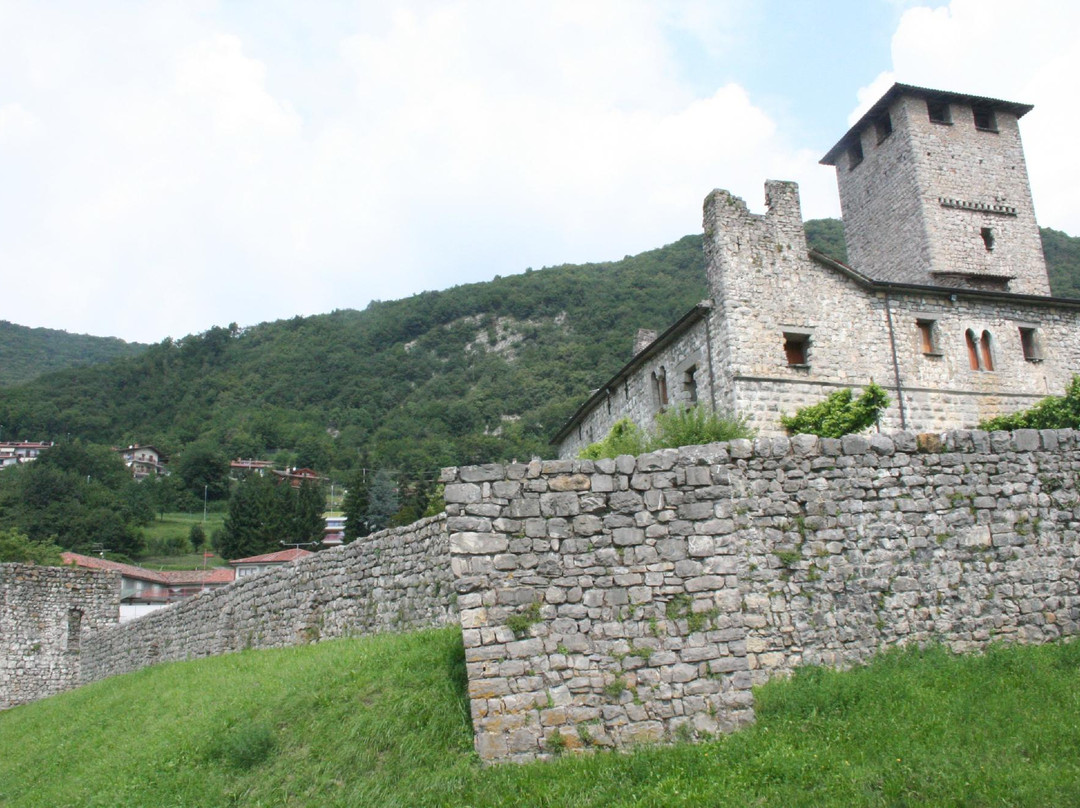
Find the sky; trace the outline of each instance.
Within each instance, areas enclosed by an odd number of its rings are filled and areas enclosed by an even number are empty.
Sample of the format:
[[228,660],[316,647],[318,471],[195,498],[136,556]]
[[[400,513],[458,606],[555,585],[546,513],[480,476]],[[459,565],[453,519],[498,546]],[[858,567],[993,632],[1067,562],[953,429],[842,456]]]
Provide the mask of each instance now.
[[1021,124],[1039,224],[1080,236],[1080,161],[1072,148],[1080,127],[1080,4],[1069,0],[670,0],[358,0],[354,2],[0,0],[0,320],[150,343],[228,325],[323,313],[563,263],[616,260],[701,231],[701,202],[713,187],[730,190],[761,212],[766,178],[799,182],[805,219],[840,215],[834,171],[817,161],[894,81],[1035,104]]

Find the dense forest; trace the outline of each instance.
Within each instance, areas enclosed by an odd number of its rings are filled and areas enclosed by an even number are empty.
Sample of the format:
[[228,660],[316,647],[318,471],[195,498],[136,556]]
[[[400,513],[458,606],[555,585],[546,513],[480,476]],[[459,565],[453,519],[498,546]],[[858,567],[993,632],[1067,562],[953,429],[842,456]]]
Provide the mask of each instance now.
[[0,386],[11,386],[57,370],[106,362],[118,358],[135,356],[148,346],[138,343],[129,343],[116,338],[73,334],[58,330],[43,328],[32,328],[0,320]]
[[[551,454],[548,439],[586,395],[630,359],[637,328],[664,329],[707,294],[700,236],[688,236],[670,245],[615,262],[559,266],[388,302],[373,302],[364,311],[345,310],[240,328],[234,325],[150,346],[134,357],[61,371],[0,391],[0,416],[5,438],[60,439],[69,436],[104,444],[151,443],[171,455],[198,440],[231,456],[275,458],[281,464],[309,466],[339,478],[352,469],[391,468],[409,477],[429,475],[440,466]],[[1055,294],[1080,297],[1080,239],[1043,230]],[[842,225],[834,219],[807,222],[811,247],[844,260]]]

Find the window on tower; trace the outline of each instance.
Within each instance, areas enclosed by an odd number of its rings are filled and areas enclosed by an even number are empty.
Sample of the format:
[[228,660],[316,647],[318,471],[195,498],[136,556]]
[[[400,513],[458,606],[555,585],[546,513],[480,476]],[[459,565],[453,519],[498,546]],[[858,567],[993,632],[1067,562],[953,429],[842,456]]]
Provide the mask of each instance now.
[[949,106],[947,102],[927,99],[927,104],[929,120],[934,123],[947,124],[951,124],[951,118]]
[[997,132],[996,121],[993,110],[989,107],[981,106],[977,106],[973,108],[974,122],[976,129],[984,131]]

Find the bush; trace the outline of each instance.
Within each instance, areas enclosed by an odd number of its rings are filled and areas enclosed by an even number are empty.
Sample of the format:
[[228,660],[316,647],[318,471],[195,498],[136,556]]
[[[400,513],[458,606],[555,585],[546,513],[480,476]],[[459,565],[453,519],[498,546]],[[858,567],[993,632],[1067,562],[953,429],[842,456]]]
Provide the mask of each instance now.
[[747,424],[745,417],[722,415],[701,406],[688,407],[678,405],[656,415],[656,429],[649,443],[649,451],[660,449],[727,441],[743,438],[753,438],[755,433]]
[[33,541],[26,536],[13,529],[0,531],[0,563],[9,562],[29,563],[55,566],[61,564],[61,548],[50,542]]
[[781,425],[791,434],[812,434],[824,437],[840,438],[844,435],[859,432],[875,424],[883,410],[889,406],[891,400],[881,387],[871,382],[858,399],[854,399],[851,389],[844,389],[831,394],[822,402],[798,410],[794,416],[781,416]]
[[612,458],[623,454],[636,455],[641,454],[647,451],[647,435],[628,418],[622,418],[615,423],[605,438],[588,446],[579,453],[579,458],[588,459]]
[[1075,375],[1067,388],[1064,396],[1052,396],[1045,398],[1029,409],[1009,415],[1001,416],[981,422],[978,428],[990,431],[1023,429],[1027,428],[1040,429],[1080,428],[1080,375]]
[[622,454],[635,455],[660,449],[725,441],[741,438],[753,438],[755,433],[746,423],[744,418],[719,414],[701,406],[689,407],[678,405],[658,414],[655,419],[656,427],[652,433],[643,431],[627,418],[623,418],[616,422],[605,438],[588,446],[579,453],[581,459],[613,458]]

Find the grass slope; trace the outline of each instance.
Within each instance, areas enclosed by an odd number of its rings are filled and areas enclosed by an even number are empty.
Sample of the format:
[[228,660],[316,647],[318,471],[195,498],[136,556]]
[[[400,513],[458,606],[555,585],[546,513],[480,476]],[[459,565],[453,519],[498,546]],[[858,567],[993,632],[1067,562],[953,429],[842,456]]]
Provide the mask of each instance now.
[[887,653],[867,667],[844,673],[811,668],[758,690],[758,724],[713,743],[641,749],[629,754],[598,753],[525,766],[481,767],[472,751],[460,633],[454,629],[241,654],[153,668],[0,714],[0,804],[7,806],[429,806],[906,806],[1060,806],[1080,803],[1080,642],[1035,648],[995,648],[982,657],[958,658],[938,648]]

